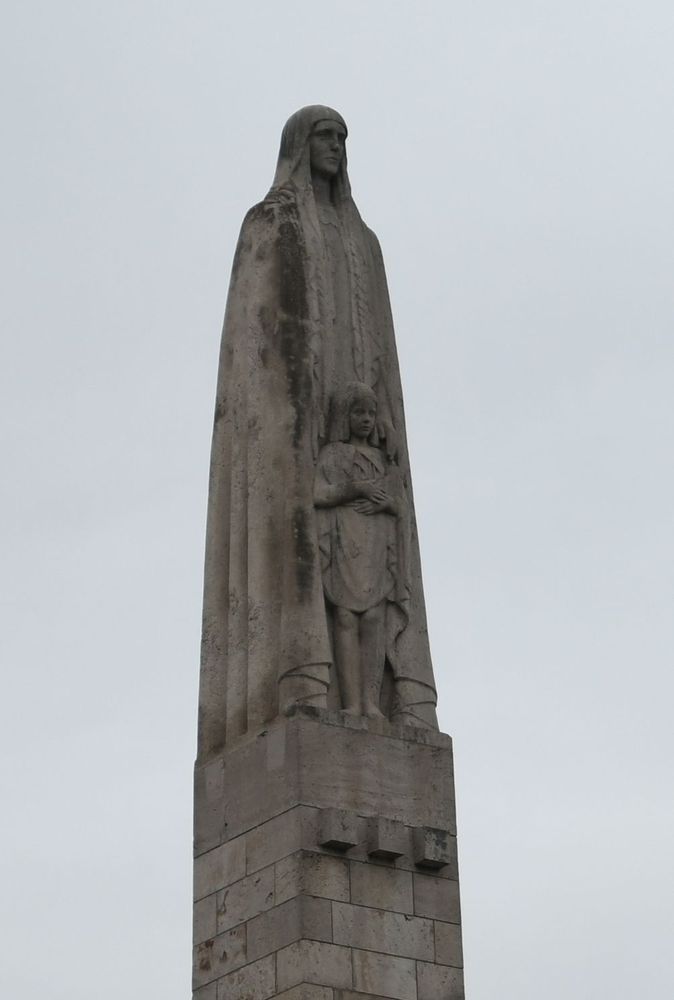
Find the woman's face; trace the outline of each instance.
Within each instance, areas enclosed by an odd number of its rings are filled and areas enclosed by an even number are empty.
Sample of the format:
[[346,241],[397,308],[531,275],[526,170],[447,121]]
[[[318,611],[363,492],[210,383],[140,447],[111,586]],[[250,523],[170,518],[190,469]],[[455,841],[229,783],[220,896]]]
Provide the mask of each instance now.
[[310,155],[310,164],[312,172],[331,179],[337,175],[344,155],[346,132],[342,125],[335,121],[324,120],[318,122],[314,127],[309,139]]

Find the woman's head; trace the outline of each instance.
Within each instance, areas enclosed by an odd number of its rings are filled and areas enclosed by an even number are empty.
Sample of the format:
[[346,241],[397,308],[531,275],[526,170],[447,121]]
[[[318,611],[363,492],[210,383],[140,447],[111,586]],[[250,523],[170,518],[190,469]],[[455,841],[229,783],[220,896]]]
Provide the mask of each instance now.
[[326,106],[312,105],[299,110],[290,117],[283,129],[276,171],[272,189],[286,188],[290,186],[301,189],[311,185],[312,169],[333,180],[338,198],[351,197],[346,170],[346,159],[345,142],[348,131],[343,117],[335,110]]

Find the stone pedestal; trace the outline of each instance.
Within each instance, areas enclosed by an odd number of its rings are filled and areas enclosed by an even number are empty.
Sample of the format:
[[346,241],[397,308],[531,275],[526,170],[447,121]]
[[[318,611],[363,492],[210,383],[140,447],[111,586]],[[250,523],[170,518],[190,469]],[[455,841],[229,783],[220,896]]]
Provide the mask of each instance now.
[[464,1000],[451,739],[444,734],[304,708],[247,736],[220,756],[195,767],[194,968],[194,1000]]

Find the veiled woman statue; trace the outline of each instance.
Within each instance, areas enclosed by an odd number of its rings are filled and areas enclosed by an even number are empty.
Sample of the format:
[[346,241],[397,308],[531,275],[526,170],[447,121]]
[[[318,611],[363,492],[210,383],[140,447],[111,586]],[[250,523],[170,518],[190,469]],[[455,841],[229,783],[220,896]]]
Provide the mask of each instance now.
[[404,498],[405,569],[397,572],[395,612],[386,618],[385,681],[378,695],[381,710],[391,721],[436,728],[435,689],[428,643],[398,362],[383,260],[376,236],[366,227],[351,196],[345,148],[347,129],[342,116],[328,107],[310,106],[295,113],[284,127],[274,183],[267,197],[248,212],[243,224],[233,265],[222,338],[211,461],[206,551],[198,755],[206,757],[296,705],[341,709],[346,706],[333,665],[334,610],[324,588],[314,483],[319,456],[335,437],[335,407],[353,382],[372,389],[376,421],[367,445],[395,470]]

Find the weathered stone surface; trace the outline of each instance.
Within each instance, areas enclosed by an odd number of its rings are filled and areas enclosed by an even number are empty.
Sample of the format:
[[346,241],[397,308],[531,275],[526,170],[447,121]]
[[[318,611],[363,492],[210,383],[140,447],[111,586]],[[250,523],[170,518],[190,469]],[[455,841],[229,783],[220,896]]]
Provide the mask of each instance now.
[[330,807],[322,809],[319,816],[318,831],[318,845],[332,850],[347,851],[358,844],[362,838],[362,823],[356,814],[349,811]]
[[267,954],[277,951],[296,941],[303,939],[311,939],[328,942],[332,940],[331,911],[331,904],[329,900],[306,896],[298,896],[272,909],[249,921],[247,927],[248,955],[250,961]]
[[213,982],[193,992],[193,1000],[217,1000],[217,984]]
[[417,1000],[464,1000],[463,974],[462,970],[434,964],[421,963],[417,963],[418,993]]
[[355,992],[348,990],[336,990],[334,996],[334,1000],[389,1000],[389,998],[367,994],[360,992]]
[[216,895],[213,894],[195,902],[193,914],[193,944],[197,945],[217,935],[217,916]]
[[276,996],[276,979],[275,960],[274,956],[270,955],[220,979],[217,984],[217,1000],[268,1000]]
[[460,907],[458,882],[446,879],[442,879],[416,872],[414,876],[414,911],[417,915],[457,924],[460,923]]
[[[247,872],[252,873],[273,863],[302,848],[302,812],[300,808],[293,808],[259,825],[247,835]],[[261,801],[258,805],[258,812],[262,805]]]
[[435,930],[436,963],[458,967],[463,967],[463,959],[461,929],[458,924],[443,923],[435,921]]
[[416,963],[412,960],[379,954],[369,951],[353,950],[353,986],[357,992],[385,997],[389,1000],[417,1000]]
[[242,878],[246,871],[246,847],[244,838],[237,838],[212,850],[196,858],[194,868],[194,898],[198,900]]
[[275,901],[277,905],[301,893],[341,901],[349,901],[349,862],[341,858],[323,854],[301,851],[287,857],[275,864]]
[[274,866],[272,865],[234,883],[217,894],[217,932],[221,933],[233,926],[248,920],[274,906]]
[[351,952],[349,948],[311,940],[297,941],[277,953],[277,986],[279,990],[289,989],[301,983],[314,983],[322,986],[351,987],[353,983]]
[[414,860],[417,865],[432,869],[439,869],[449,864],[451,859],[450,834],[447,830],[423,827],[414,830]]
[[408,831],[403,823],[380,816],[369,818],[367,826],[367,850],[369,856],[389,860],[394,860],[409,853],[409,838]]
[[[450,745],[436,746],[424,741],[396,739],[394,726],[387,735],[381,732],[381,724],[361,729],[322,720],[331,713],[296,713],[291,719],[277,721],[274,725],[229,750],[220,771],[215,760],[207,768],[197,767],[197,797],[205,800],[198,788],[204,785],[204,772],[214,770],[209,786],[212,796],[220,788],[220,816],[216,802],[210,797],[205,805],[214,837],[229,840],[250,830],[249,842],[254,844],[259,822],[283,815],[299,805],[322,809],[337,808],[361,817],[381,816],[415,827],[455,831],[452,754]],[[255,867],[263,867],[284,855],[256,859]],[[267,831],[257,836],[271,846],[276,838]],[[325,758],[327,738],[330,742],[329,765]],[[200,822],[200,807],[197,803],[197,826]],[[285,731],[282,741],[277,733],[282,727]],[[282,760],[285,771],[276,770]],[[248,872],[254,870],[249,856]],[[267,768],[270,757],[275,769]]]
[[[413,894],[413,876],[411,872],[373,864],[351,861],[351,902],[358,905],[382,908],[403,913],[414,913]],[[340,897],[332,896],[333,900]]]
[[245,927],[241,926],[199,944],[194,950],[193,988],[195,989],[220,978],[232,971],[246,964],[246,942]]
[[225,799],[224,758],[217,758],[204,765],[195,766],[194,795],[194,852],[195,856],[211,850],[221,844],[225,836],[225,820],[223,806]]
[[432,921],[390,911],[341,903],[333,903],[333,939],[335,943],[412,958],[434,961],[434,938]]
[[314,984],[302,984],[292,988],[277,995],[277,1000],[334,1000],[334,992],[332,988],[318,986]]
[[[209,486],[199,707],[199,757],[205,760],[299,703],[326,708],[331,703],[354,712],[437,728],[435,685],[428,641],[397,353],[383,259],[375,235],[366,227],[352,199],[345,158],[346,123],[334,109],[312,106],[295,113],[285,127],[272,193],[245,217],[229,287],[217,388]],[[346,477],[350,490],[314,492],[325,444],[353,446],[352,439],[363,443],[361,457],[377,474]],[[326,574],[339,578],[342,559],[331,560],[319,514],[324,507],[333,520],[342,513],[342,535],[374,538],[359,563],[355,546],[344,544],[341,556],[354,571],[340,573],[353,584],[333,593]],[[335,402],[356,382],[363,384],[370,400],[369,421],[361,426],[350,411],[348,429],[336,426]],[[386,662],[396,665],[395,698],[381,699],[380,689]],[[395,654],[385,642],[395,622]],[[352,666],[351,698],[345,662]],[[348,640],[339,638],[347,621]]]

